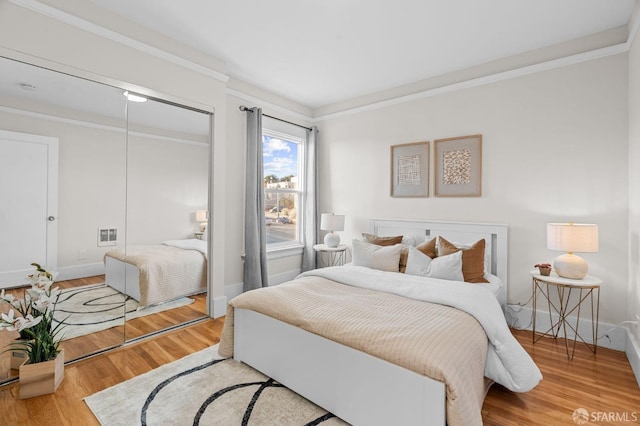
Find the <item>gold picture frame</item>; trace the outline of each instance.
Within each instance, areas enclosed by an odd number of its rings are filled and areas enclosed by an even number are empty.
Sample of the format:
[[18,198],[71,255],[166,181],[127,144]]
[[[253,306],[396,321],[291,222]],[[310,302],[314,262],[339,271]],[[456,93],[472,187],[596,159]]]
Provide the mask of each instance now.
[[430,143],[426,141],[391,146],[390,156],[391,162],[391,182],[390,193],[391,197],[427,197],[429,194],[429,165]]
[[481,196],[482,164],[482,134],[434,140],[434,155],[435,159],[434,170],[434,196],[439,197],[468,197]]

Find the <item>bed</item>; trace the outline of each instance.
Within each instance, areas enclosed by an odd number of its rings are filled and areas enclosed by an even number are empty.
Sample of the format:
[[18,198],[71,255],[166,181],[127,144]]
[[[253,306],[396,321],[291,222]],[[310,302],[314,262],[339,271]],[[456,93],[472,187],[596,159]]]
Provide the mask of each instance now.
[[207,242],[196,239],[166,241],[160,244],[150,245],[128,246],[107,252],[104,257],[105,267],[105,284],[131,297],[139,302],[139,309],[149,306],[165,302],[181,297],[199,293],[206,291],[207,281]]
[[[477,285],[366,267],[356,263],[355,240],[353,265],[309,271],[292,281],[275,287],[248,292],[232,300],[229,306],[219,350],[222,356],[230,356],[259,370],[351,424],[462,425],[482,424],[481,406],[489,384],[495,381],[514,391],[530,391],[541,379],[540,371],[509,331],[500,307],[506,303],[507,265],[507,229],[506,225],[401,220],[371,219],[369,225],[369,234],[379,236],[401,235],[408,246],[421,246],[435,237],[448,239],[463,247],[484,240],[486,273],[498,280]],[[398,251],[395,245],[389,247],[389,251]]]

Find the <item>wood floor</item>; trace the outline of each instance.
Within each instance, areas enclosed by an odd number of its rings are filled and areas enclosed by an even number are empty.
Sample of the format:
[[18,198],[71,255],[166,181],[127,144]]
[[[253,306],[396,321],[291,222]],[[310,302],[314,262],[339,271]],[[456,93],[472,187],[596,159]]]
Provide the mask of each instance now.
[[[188,296],[195,301],[187,305],[133,319],[129,319],[121,325],[63,341],[60,346],[65,349],[65,360],[72,360],[110,348],[121,345],[125,340],[131,340],[137,338],[181,324],[205,317],[207,312],[206,303],[206,293]],[[63,290],[88,285],[102,284],[106,281],[104,275],[95,276],[63,281],[57,281],[54,286]],[[14,378],[18,371],[9,369],[9,353],[0,353],[0,379]],[[1,331],[0,336],[0,348],[5,347],[7,343],[18,337],[18,332]],[[16,289],[5,292],[17,298],[24,298],[23,289]],[[0,312],[6,312],[10,307],[4,303],[0,308]],[[3,424],[0,418],[0,426]]]
[[[513,393],[495,384],[490,390],[483,405],[483,420],[485,425],[576,425],[571,416],[575,409],[584,408],[593,416],[614,414],[619,421],[588,422],[584,424],[639,424],[640,420],[625,422],[623,416],[630,420],[640,417],[640,391],[624,353],[601,348],[595,356],[586,349],[577,348],[573,363],[567,361],[563,345],[551,339],[543,339],[532,345],[530,332],[514,330],[514,334],[542,371],[544,379],[533,391],[522,394]],[[18,385],[0,386],[0,425],[97,425],[97,422],[83,401],[84,397],[219,342],[223,319],[209,320],[66,366],[65,379],[55,394],[24,400],[17,400]]]

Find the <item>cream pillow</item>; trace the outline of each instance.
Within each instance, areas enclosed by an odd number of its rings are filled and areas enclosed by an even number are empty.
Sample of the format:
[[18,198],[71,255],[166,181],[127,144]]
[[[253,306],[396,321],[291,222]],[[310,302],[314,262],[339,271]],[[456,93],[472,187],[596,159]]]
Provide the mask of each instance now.
[[410,246],[405,274],[422,276],[442,279],[456,281],[464,281],[464,277],[462,271],[462,250],[452,254],[438,257],[432,259],[414,247]]
[[362,266],[385,271],[394,272],[399,272],[399,263],[402,246],[398,244],[391,246],[381,246],[353,239],[352,265],[357,266]]

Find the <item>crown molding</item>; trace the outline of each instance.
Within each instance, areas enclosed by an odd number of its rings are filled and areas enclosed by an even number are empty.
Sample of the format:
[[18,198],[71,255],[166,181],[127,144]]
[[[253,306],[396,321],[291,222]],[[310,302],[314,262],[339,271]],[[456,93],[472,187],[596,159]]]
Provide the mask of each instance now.
[[208,143],[195,140],[159,135],[129,130],[124,127],[100,124],[84,120],[73,119],[50,114],[31,111],[10,107],[0,105],[0,112],[12,114],[67,124],[89,128],[110,131],[123,134],[128,134],[142,138],[160,140],[168,142],[193,145],[208,146]]
[[182,67],[202,74],[220,81],[226,84],[229,80],[229,76],[212,69],[188,60],[163,50],[108,29],[53,7],[44,4],[36,0],[7,0],[11,3],[49,17],[58,21],[97,35],[104,38]]
[[292,118],[301,120],[312,123],[317,119],[312,118],[314,117],[307,116],[298,112],[264,100],[247,94],[231,88],[226,88],[226,94],[233,96],[246,101],[262,108],[265,108],[285,114]]
[[[244,100],[310,123],[315,123],[408,102],[488,84],[602,58],[626,52],[630,49],[635,37],[640,29],[640,13],[636,13],[628,24],[629,32],[626,42],[586,52],[515,69],[446,85],[386,100],[373,102],[360,106],[348,108],[342,111],[317,116],[313,114],[308,116],[295,111],[227,87],[225,93]],[[8,0],[9,2],[118,43],[185,68],[213,78],[227,84],[229,80],[229,76],[212,69],[185,59],[173,54],[105,28],[35,0]]]
[[338,118],[362,112],[374,110],[443,94],[484,85],[563,67],[628,52],[628,42],[615,45],[557,59],[515,69],[438,87],[411,94],[347,109],[343,111],[313,117],[312,122],[316,122]]
[[626,44],[628,50],[631,48],[640,27],[640,3],[638,3],[630,21],[628,25],[629,32]]

